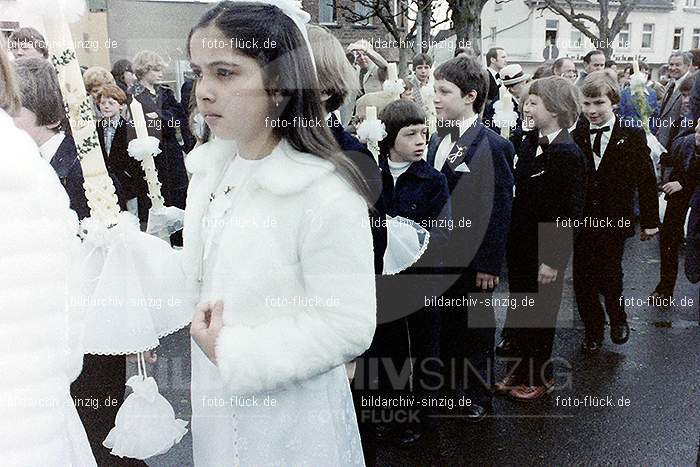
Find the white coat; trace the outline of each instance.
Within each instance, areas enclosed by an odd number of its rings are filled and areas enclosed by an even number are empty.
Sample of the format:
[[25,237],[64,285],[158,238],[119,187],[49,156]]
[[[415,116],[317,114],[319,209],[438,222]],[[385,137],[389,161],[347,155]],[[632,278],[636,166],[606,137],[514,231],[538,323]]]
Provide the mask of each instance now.
[[202,221],[228,161],[236,155],[236,143],[217,139],[194,150],[187,158],[187,167],[193,174],[188,190],[183,252],[186,269],[198,301],[224,300],[224,325],[216,344],[217,366],[213,365],[193,342],[192,349],[192,392],[194,461],[197,466],[232,465],[362,465],[362,452],[348,383],[343,364],[364,352],[370,346],[376,323],[376,310],[372,242],[365,202],[335,171],[332,163],[296,150],[284,140],[261,162],[243,185],[236,188],[235,197],[212,249],[203,262]]
[[4,466],[90,466],[95,464],[85,433],[70,396],[69,385],[80,374],[82,363],[81,331],[70,311],[67,289],[71,256],[77,247],[77,217],[69,207],[69,199],[51,166],[41,158],[37,147],[27,134],[17,129],[8,115],[0,109],[0,140],[5,148],[0,152],[0,287],[0,376],[0,463]]

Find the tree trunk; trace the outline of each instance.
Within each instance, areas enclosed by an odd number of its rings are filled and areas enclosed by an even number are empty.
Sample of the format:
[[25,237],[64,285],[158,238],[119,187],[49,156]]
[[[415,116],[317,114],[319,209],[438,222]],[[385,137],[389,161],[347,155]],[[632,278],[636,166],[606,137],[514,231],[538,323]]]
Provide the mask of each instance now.
[[406,75],[408,68],[408,62],[412,59],[414,52],[412,48],[408,47],[400,47],[399,52],[398,73],[399,77],[403,77]]
[[427,4],[424,0],[417,5],[421,8],[421,4],[425,4],[422,14],[422,30],[421,28],[422,35],[421,39],[422,43],[421,49],[422,53],[426,53],[429,51],[431,40],[431,26],[432,8],[432,4],[431,0],[427,0]]
[[481,13],[486,0],[449,0],[451,11],[451,18],[456,35],[456,47],[470,46],[477,54],[481,54]]

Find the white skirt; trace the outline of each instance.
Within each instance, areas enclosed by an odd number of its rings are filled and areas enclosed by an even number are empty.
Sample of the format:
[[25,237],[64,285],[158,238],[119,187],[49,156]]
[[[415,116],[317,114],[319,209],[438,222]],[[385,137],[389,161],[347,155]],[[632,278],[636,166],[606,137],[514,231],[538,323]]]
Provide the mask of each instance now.
[[281,391],[236,397],[227,392],[221,382],[218,370],[192,341],[192,426],[194,463],[196,467],[213,466],[336,466],[364,466],[363,454],[347,375],[342,365],[316,377],[293,385]]

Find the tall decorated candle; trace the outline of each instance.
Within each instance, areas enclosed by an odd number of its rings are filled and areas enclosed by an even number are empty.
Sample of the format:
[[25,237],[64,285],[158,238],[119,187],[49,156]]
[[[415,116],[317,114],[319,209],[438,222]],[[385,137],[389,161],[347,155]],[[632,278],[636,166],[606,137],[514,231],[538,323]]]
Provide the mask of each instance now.
[[[140,156],[142,157],[141,164],[144,171],[145,177],[148,187],[149,193],[148,195],[152,202],[152,208],[160,208],[164,207],[164,201],[160,189],[161,185],[158,179],[158,174],[155,164],[153,152],[147,151]],[[130,106],[132,116],[137,137],[137,140],[145,142],[149,139],[145,117],[142,106],[138,100],[132,99]],[[157,150],[157,146],[154,148]]]
[[[104,226],[116,225],[119,212],[118,201],[112,181],[107,172],[101,150],[90,99],[86,92],[67,19],[64,2],[57,2],[54,10],[44,15],[45,38],[51,53],[51,60],[56,70],[72,134],[83,173],[85,193],[92,218],[98,219]],[[72,19],[77,20],[81,14],[73,11]],[[78,2],[78,6],[85,6]]]

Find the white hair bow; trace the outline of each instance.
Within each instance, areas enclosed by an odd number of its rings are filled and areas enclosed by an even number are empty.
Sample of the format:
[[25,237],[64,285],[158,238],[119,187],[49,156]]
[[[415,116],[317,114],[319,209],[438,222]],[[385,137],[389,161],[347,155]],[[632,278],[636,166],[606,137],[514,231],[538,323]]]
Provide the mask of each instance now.
[[306,43],[308,49],[311,62],[315,73],[316,71],[316,66],[306,27],[311,18],[310,14],[302,9],[294,0],[277,0],[273,1],[269,0],[231,0],[234,2],[256,3],[269,5],[277,7],[295,23],[302,35]]

